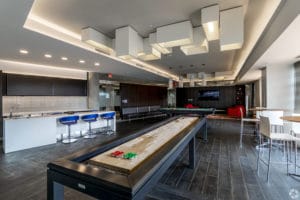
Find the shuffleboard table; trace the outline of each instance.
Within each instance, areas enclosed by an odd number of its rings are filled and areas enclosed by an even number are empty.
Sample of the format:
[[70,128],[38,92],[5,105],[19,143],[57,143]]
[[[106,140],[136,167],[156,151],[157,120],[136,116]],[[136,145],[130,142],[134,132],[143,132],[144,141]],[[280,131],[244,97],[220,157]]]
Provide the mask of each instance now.
[[160,111],[167,114],[171,116],[177,115],[190,114],[196,114],[200,116],[205,116],[209,114],[214,114],[215,112],[215,108],[184,108],[178,107],[176,108],[161,108]]
[[[206,133],[206,118],[202,118],[190,116],[177,116],[171,118],[128,136],[108,143],[100,146],[96,146],[92,148],[86,149],[48,164],[47,175],[47,200],[64,199],[64,185],[99,199],[142,199],[147,193],[158,181],[187,145],[189,148],[189,165],[186,167],[195,168],[195,135],[202,130]],[[119,155],[120,152],[133,152],[138,155],[132,159],[127,159],[120,157],[115,157],[111,155]]]

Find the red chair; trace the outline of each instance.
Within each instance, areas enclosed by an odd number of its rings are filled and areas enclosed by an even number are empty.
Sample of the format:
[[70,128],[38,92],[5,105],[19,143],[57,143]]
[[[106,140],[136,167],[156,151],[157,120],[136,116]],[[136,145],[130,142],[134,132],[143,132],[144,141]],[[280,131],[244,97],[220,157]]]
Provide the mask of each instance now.
[[[241,115],[243,114],[243,118],[245,115],[245,107],[242,105],[238,105],[231,107],[227,108],[227,115],[231,117],[241,118],[242,117]],[[241,108],[243,112],[241,113]]]
[[200,108],[197,106],[192,105],[194,104],[187,104],[183,107],[191,109],[192,108]]

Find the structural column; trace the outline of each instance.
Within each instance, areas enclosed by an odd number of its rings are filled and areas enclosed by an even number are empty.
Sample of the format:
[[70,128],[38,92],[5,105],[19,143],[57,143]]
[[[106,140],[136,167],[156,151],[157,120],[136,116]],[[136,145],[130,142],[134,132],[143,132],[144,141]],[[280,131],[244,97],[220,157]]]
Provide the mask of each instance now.
[[99,88],[99,73],[92,72],[88,72],[88,108],[91,109],[99,110],[100,109],[100,105]]

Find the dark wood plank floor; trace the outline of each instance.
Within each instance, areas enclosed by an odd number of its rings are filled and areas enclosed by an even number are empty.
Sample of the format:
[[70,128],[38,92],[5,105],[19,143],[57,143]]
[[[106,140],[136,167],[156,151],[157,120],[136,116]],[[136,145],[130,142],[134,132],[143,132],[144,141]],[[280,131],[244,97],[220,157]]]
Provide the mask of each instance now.
[[[266,182],[266,167],[261,164],[259,177],[256,172],[256,164],[257,152],[255,148],[255,144],[250,127],[246,130],[249,135],[245,137],[243,149],[239,148],[239,121],[226,121],[210,120],[208,130],[209,142],[205,144],[199,139],[197,139],[196,146],[196,158],[197,164],[194,170],[187,168],[188,158],[188,151],[186,150],[181,154],[160,180],[156,187],[151,190],[145,199],[151,200],[156,199],[173,199],[177,200],[194,199],[260,199],[264,200],[273,199],[277,200],[292,199],[289,195],[290,189],[297,189],[300,193],[300,180],[286,175],[286,169],[285,165],[279,164],[273,164],[271,170],[271,178],[269,183]],[[0,154],[0,199],[46,199],[46,164],[51,161],[80,149],[124,136],[141,129],[154,123],[160,119],[153,119],[122,123],[118,124],[118,133],[114,136],[98,136],[96,140],[80,140],[79,142],[69,145],[59,144],[12,153],[4,155]],[[94,199],[70,189],[65,189],[65,199]],[[279,151],[274,151],[274,159],[280,160],[283,154]]]

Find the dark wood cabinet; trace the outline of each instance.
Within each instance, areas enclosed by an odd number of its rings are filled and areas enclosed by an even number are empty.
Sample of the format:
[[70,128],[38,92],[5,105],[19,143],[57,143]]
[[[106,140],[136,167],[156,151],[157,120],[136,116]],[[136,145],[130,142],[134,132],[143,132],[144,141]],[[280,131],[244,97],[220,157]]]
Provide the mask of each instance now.
[[245,86],[243,85],[239,85],[235,87],[235,92],[236,90],[235,96],[236,104],[239,105],[245,105]]
[[156,105],[166,106],[167,102],[167,88],[165,87],[153,86],[144,85],[126,84],[120,84],[121,105],[121,107],[138,107]]
[[[244,94],[245,96],[244,89],[241,89],[243,92],[236,92],[241,90],[236,88],[244,88],[243,84],[240,86],[227,86],[205,87],[197,87],[181,88],[177,88],[176,91],[176,106],[179,107],[184,107],[184,105],[190,103],[196,106],[207,108],[210,107],[222,109],[235,105],[240,102],[243,106],[244,101],[237,101],[237,99],[242,100],[244,100]],[[219,96],[218,100],[203,100],[199,99],[199,93],[202,91],[206,91],[208,90],[214,90],[219,91]]]
[[5,95],[10,96],[87,96],[87,81],[85,80],[66,79],[37,76],[22,75],[12,74],[6,74],[2,78],[2,84],[3,86],[2,91]]

